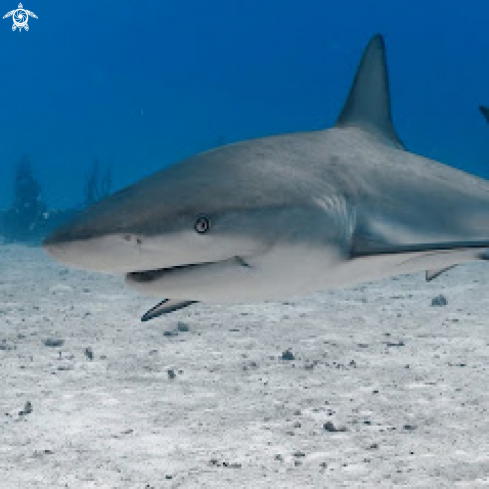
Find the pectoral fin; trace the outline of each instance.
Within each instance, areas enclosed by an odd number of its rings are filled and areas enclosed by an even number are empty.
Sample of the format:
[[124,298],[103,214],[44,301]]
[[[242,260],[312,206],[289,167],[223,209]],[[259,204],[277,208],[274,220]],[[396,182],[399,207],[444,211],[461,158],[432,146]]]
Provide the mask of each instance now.
[[196,301],[185,301],[181,300],[165,299],[148,311],[142,316],[141,321],[145,322],[160,316],[166,314],[182,309],[196,303]]
[[426,276],[425,277],[427,282],[431,281],[435,279],[447,271],[452,269],[453,268],[458,265],[451,265],[446,267],[438,269],[427,270],[426,272]]

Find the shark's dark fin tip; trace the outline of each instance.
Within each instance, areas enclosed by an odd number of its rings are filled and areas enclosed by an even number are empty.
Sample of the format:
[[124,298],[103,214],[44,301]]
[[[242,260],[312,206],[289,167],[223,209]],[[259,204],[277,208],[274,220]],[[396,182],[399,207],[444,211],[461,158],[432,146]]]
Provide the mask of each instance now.
[[390,92],[384,40],[382,35],[376,34],[371,39],[364,52],[348,97],[336,124],[339,127],[358,127],[374,134],[398,148],[404,148],[393,126],[391,111]]
[[374,42],[379,43],[381,43],[385,48],[385,42],[384,37],[381,33],[377,33],[373,35],[369,43],[370,44]]

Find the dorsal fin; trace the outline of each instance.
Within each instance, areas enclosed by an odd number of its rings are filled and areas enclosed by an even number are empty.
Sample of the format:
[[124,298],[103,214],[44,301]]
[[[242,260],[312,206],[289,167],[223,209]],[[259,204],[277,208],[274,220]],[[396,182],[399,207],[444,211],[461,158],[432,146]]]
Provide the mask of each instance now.
[[400,148],[404,148],[393,127],[390,102],[389,84],[384,41],[382,36],[378,34],[372,38],[364,52],[352,86],[349,95],[337,122],[338,127],[357,126],[378,136]]

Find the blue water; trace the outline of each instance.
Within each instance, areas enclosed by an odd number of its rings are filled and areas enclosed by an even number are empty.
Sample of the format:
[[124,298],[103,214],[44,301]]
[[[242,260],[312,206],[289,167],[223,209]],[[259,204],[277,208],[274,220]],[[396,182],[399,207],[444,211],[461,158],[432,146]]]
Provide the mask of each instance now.
[[[39,16],[29,20],[30,31],[12,32],[12,17],[0,21],[1,70],[0,83],[0,207],[8,207],[12,198],[13,166],[25,152],[29,154],[50,206],[72,206],[83,200],[83,181],[96,155],[104,165],[112,165],[116,187],[121,187],[178,160],[219,143],[282,132],[325,128],[333,123],[343,103],[363,48],[372,34],[382,32],[387,42],[395,121],[402,139],[412,150],[483,176],[489,176],[489,128],[476,109],[480,103],[489,104],[489,4],[487,0],[402,2],[386,1],[266,0],[78,1],[25,0],[24,7]],[[2,14],[17,7],[18,0],[1,0]]]

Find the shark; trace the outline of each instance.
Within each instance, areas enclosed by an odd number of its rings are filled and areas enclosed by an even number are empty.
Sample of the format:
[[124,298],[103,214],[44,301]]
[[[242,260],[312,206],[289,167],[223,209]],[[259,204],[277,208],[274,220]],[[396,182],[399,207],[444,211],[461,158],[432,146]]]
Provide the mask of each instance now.
[[276,135],[233,143],[204,152],[171,166],[119,191],[86,209],[46,238],[44,247],[50,255],[63,264],[88,270],[125,276],[127,285],[145,294],[158,297],[161,301],[141,318],[145,321],[199,302],[217,304],[252,303],[288,299],[322,290],[342,288],[403,274],[424,271],[429,281],[460,263],[487,259],[489,244],[489,181],[408,151],[393,126],[385,44],[383,37],[377,33],[369,42],[364,52],[345,103],[334,125],[330,129]]

